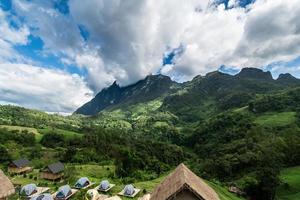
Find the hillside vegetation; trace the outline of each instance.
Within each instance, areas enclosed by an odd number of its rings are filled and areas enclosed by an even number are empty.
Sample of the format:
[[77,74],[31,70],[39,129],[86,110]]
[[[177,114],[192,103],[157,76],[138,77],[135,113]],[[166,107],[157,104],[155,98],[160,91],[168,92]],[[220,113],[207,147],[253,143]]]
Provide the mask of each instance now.
[[278,199],[285,200],[293,200],[300,199],[300,167],[294,167],[292,168],[288,168],[282,171],[281,175],[280,177],[282,181],[282,185],[278,188],[277,195]]
[[[300,81],[289,75],[282,75],[275,81],[269,72],[264,72],[257,69],[245,68],[237,75],[233,76],[217,72],[210,73],[205,76],[198,76],[188,82],[179,84],[164,76],[158,75],[153,75],[130,86],[120,87],[116,83],[100,92],[94,99],[77,110],[72,116],[66,117],[51,115],[38,111],[11,106],[0,106],[1,125],[5,125],[0,128],[0,162],[6,163],[11,159],[22,157],[27,157],[31,159],[36,167],[41,167],[48,163],[59,160],[70,165],[87,166],[93,165],[114,166],[110,179],[124,183],[146,183],[150,185],[154,180],[158,180],[180,163],[185,162],[195,173],[211,182],[213,187],[219,192],[223,199],[240,199],[227,192],[227,187],[233,184],[245,192],[244,198],[248,197],[259,200],[269,200],[289,195],[295,199],[297,195],[295,190],[287,190],[283,181],[280,172],[284,169],[300,165]],[[147,190],[153,186],[144,185]],[[23,127],[14,131],[13,127]],[[93,177],[87,170],[83,172]],[[40,138],[36,139],[38,133]]]

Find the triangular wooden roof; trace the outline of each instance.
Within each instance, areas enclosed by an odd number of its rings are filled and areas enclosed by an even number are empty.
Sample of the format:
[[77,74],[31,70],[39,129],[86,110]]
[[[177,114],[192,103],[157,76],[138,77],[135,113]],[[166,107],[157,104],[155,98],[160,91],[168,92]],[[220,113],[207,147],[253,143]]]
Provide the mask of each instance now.
[[159,186],[157,186],[151,196],[150,200],[165,200],[172,199],[173,196],[179,193],[184,190],[189,190],[196,195],[199,199],[204,200],[220,200],[220,199],[215,191],[203,180],[197,176],[183,164],[180,164],[175,170],[174,172],[167,176]]
[[15,193],[15,190],[13,185],[10,180],[9,180],[7,176],[6,177],[2,170],[0,170],[0,186],[1,184],[0,191],[0,199],[3,198],[5,198]]

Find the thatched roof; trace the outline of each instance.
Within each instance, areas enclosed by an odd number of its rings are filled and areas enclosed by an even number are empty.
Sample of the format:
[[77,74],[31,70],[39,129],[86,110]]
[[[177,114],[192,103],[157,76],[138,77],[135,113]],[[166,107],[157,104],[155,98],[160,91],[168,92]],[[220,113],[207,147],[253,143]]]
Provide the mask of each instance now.
[[0,199],[3,198],[5,198],[15,193],[15,190],[13,185],[10,180],[9,180],[7,176],[6,177],[2,170],[0,170],[0,186],[1,184],[0,191]]
[[180,164],[175,170],[174,172],[167,176],[159,186],[157,186],[151,196],[151,200],[163,200],[172,199],[175,195],[180,193],[181,191],[188,190],[192,192],[196,196],[200,199],[207,200],[220,200],[220,199],[215,191],[207,184],[202,179],[197,176],[183,164]]

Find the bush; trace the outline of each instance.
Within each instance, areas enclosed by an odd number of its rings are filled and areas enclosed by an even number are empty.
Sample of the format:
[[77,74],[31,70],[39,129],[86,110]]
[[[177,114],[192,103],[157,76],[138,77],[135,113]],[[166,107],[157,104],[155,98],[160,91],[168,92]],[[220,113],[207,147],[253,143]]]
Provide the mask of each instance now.
[[10,160],[10,156],[5,146],[0,144],[0,163],[9,161]]
[[60,146],[58,147],[62,147],[66,145],[65,142],[65,137],[63,135],[52,132],[44,134],[41,140],[41,144],[46,147],[54,148]]

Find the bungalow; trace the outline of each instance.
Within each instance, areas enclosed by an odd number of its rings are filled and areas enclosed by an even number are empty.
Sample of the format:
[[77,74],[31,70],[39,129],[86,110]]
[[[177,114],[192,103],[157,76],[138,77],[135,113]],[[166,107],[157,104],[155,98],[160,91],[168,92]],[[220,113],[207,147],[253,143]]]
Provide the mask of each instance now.
[[58,163],[54,163],[49,165],[41,172],[41,176],[43,179],[52,180],[57,180],[62,178],[64,174],[63,175],[64,170],[64,166],[63,163],[59,162]]
[[168,176],[156,187],[151,195],[150,200],[220,200],[216,192],[200,178],[187,168],[184,164],[181,164]]
[[5,175],[1,169],[0,172],[0,187],[1,185],[0,190],[0,200],[5,200],[11,195],[15,193],[15,189],[13,185],[9,179]]
[[15,160],[11,162],[10,163],[8,167],[8,172],[12,174],[19,174],[26,173],[32,171],[32,167],[29,166],[30,162],[28,159],[18,159],[20,160]]

